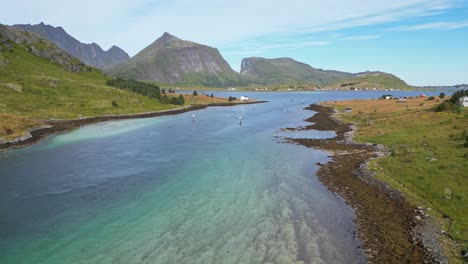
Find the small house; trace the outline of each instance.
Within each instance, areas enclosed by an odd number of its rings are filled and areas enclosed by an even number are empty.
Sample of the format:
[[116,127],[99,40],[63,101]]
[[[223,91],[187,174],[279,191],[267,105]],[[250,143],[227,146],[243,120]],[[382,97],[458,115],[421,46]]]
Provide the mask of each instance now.
[[462,97],[458,100],[460,100],[460,104],[464,107],[468,107],[468,96],[463,96],[465,97]]
[[248,101],[249,99],[249,98],[245,96],[241,96],[240,99],[240,101]]
[[398,101],[398,102],[402,103],[400,102],[407,102],[407,99],[403,98],[399,98]]
[[419,97],[422,98],[426,97],[426,95],[424,94],[420,94]]

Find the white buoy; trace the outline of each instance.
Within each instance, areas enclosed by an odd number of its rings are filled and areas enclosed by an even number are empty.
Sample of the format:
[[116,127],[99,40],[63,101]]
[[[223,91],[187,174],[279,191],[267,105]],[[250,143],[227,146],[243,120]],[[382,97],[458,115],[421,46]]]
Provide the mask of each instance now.
[[193,119],[193,124],[195,121],[195,116],[196,118],[195,114],[192,115]]
[[242,125],[242,116],[239,116],[239,124]]

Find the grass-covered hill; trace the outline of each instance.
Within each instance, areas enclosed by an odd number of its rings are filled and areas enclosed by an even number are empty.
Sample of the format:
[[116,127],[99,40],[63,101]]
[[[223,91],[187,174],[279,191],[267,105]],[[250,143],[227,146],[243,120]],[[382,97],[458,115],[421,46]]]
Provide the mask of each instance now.
[[59,49],[50,42],[24,30],[7,26],[0,25],[0,138],[15,134],[15,129],[23,129],[40,124],[40,119],[63,119],[111,114],[127,114],[161,110],[175,108],[175,105],[162,103],[157,100],[106,85],[107,77],[100,70],[84,65],[77,59]]
[[396,76],[388,73],[378,72],[365,72],[356,74],[351,78],[333,83],[327,86],[327,88],[340,89],[373,89],[375,88],[379,90],[388,89],[395,89],[406,90],[414,88]]
[[314,68],[307,64],[296,61],[291,58],[281,58],[269,59],[257,57],[243,59],[241,65],[241,72],[242,76],[260,84],[282,84],[298,82],[306,82],[313,83],[317,85],[324,85],[350,78],[354,75],[350,73],[335,71],[325,70]]

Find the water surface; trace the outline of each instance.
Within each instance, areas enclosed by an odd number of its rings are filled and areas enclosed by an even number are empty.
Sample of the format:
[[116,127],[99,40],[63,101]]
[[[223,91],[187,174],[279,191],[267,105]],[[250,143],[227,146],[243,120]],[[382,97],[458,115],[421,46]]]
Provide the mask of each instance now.
[[329,158],[322,152],[291,144],[279,144],[277,136],[320,138],[335,136],[333,132],[282,132],[281,128],[305,125],[303,120],[312,114],[302,108],[316,101],[356,98],[378,98],[382,92],[316,92],[312,93],[245,93],[251,97],[271,101],[265,104],[218,107],[172,116],[99,123],[87,126],[64,134],[52,136],[38,144],[26,148],[0,153],[0,263],[364,263],[366,259],[359,249],[360,243],[354,234],[354,211],[322,185],[316,177],[317,162],[326,162]]

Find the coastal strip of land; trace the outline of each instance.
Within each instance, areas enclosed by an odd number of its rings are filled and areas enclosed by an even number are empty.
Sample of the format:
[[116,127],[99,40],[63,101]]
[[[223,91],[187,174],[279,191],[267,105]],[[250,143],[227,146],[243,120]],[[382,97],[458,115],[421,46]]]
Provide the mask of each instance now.
[[358,235],[362,242],[363,249],[371,263],[448,263],[439,245],[435,242],[429,250],[424,247],[421,237],[415,231],[420,222],[420,212],[400,193],[384,182],[376,179],[367,167],[369,160],[384,156],[386,151],[381,145],[373,144],[360,144],[352,141],[354,131],[351,123],[343,123],[334,118],[335,111],[330,107],[315,104],[305,108],[318,113],[305,120],[314,124],[298,128],[289,128],[285,130],[310,130],[335,131],[336,137],[328,139],[309,139],[287,138],[287,142],[303,145],[307,147],[319,149],[329,153],[331,160],[325,164],[317,164],[321,166],[317,174],[320,180],[332,191],[340,196],[356,210],[356,220]]
[[17,148],[27,146],[37,142],[41,140],[47,136],[52,134],[70,130],[85,125],[101,122],[116,120],[120,120],[142,118],[148,118],[162,116],[175,115],[203,109],[210,107],[219,107],[234,106],[248,104],[254,104],[265,103],[269,101],[248,101],[246,102],[213,103],[203,104],[192,104],[186,107],[160,111],[149,112],[134,114],[112,115],[105,115],[93,117],[75,119],[57,120],[28,120],[31,124],[31,126],[37,126],[27,131],[25,136],[13,140],[0,143],[0,151],[4,151],[13,148]]
[[468,259],[468,191],[468,116],[468,108],[456,110],[440,110],[437,106],[447,99],[442,96],[416,97],[403,99],[331,101],[323,103],[336,111],[335,117],[344,122],[352,122],[357,128],[353,139],[358,142],[367,142],[384,145],[387,154],[382,158],[371,160],[368,168],[374,173],[375,177],[402,193],[405,197],[415,208],[418,214],[415,218],[419,224],[415,230],[419,235],[423,243],[431,248],[438,241],[451,263],[465,263]]

